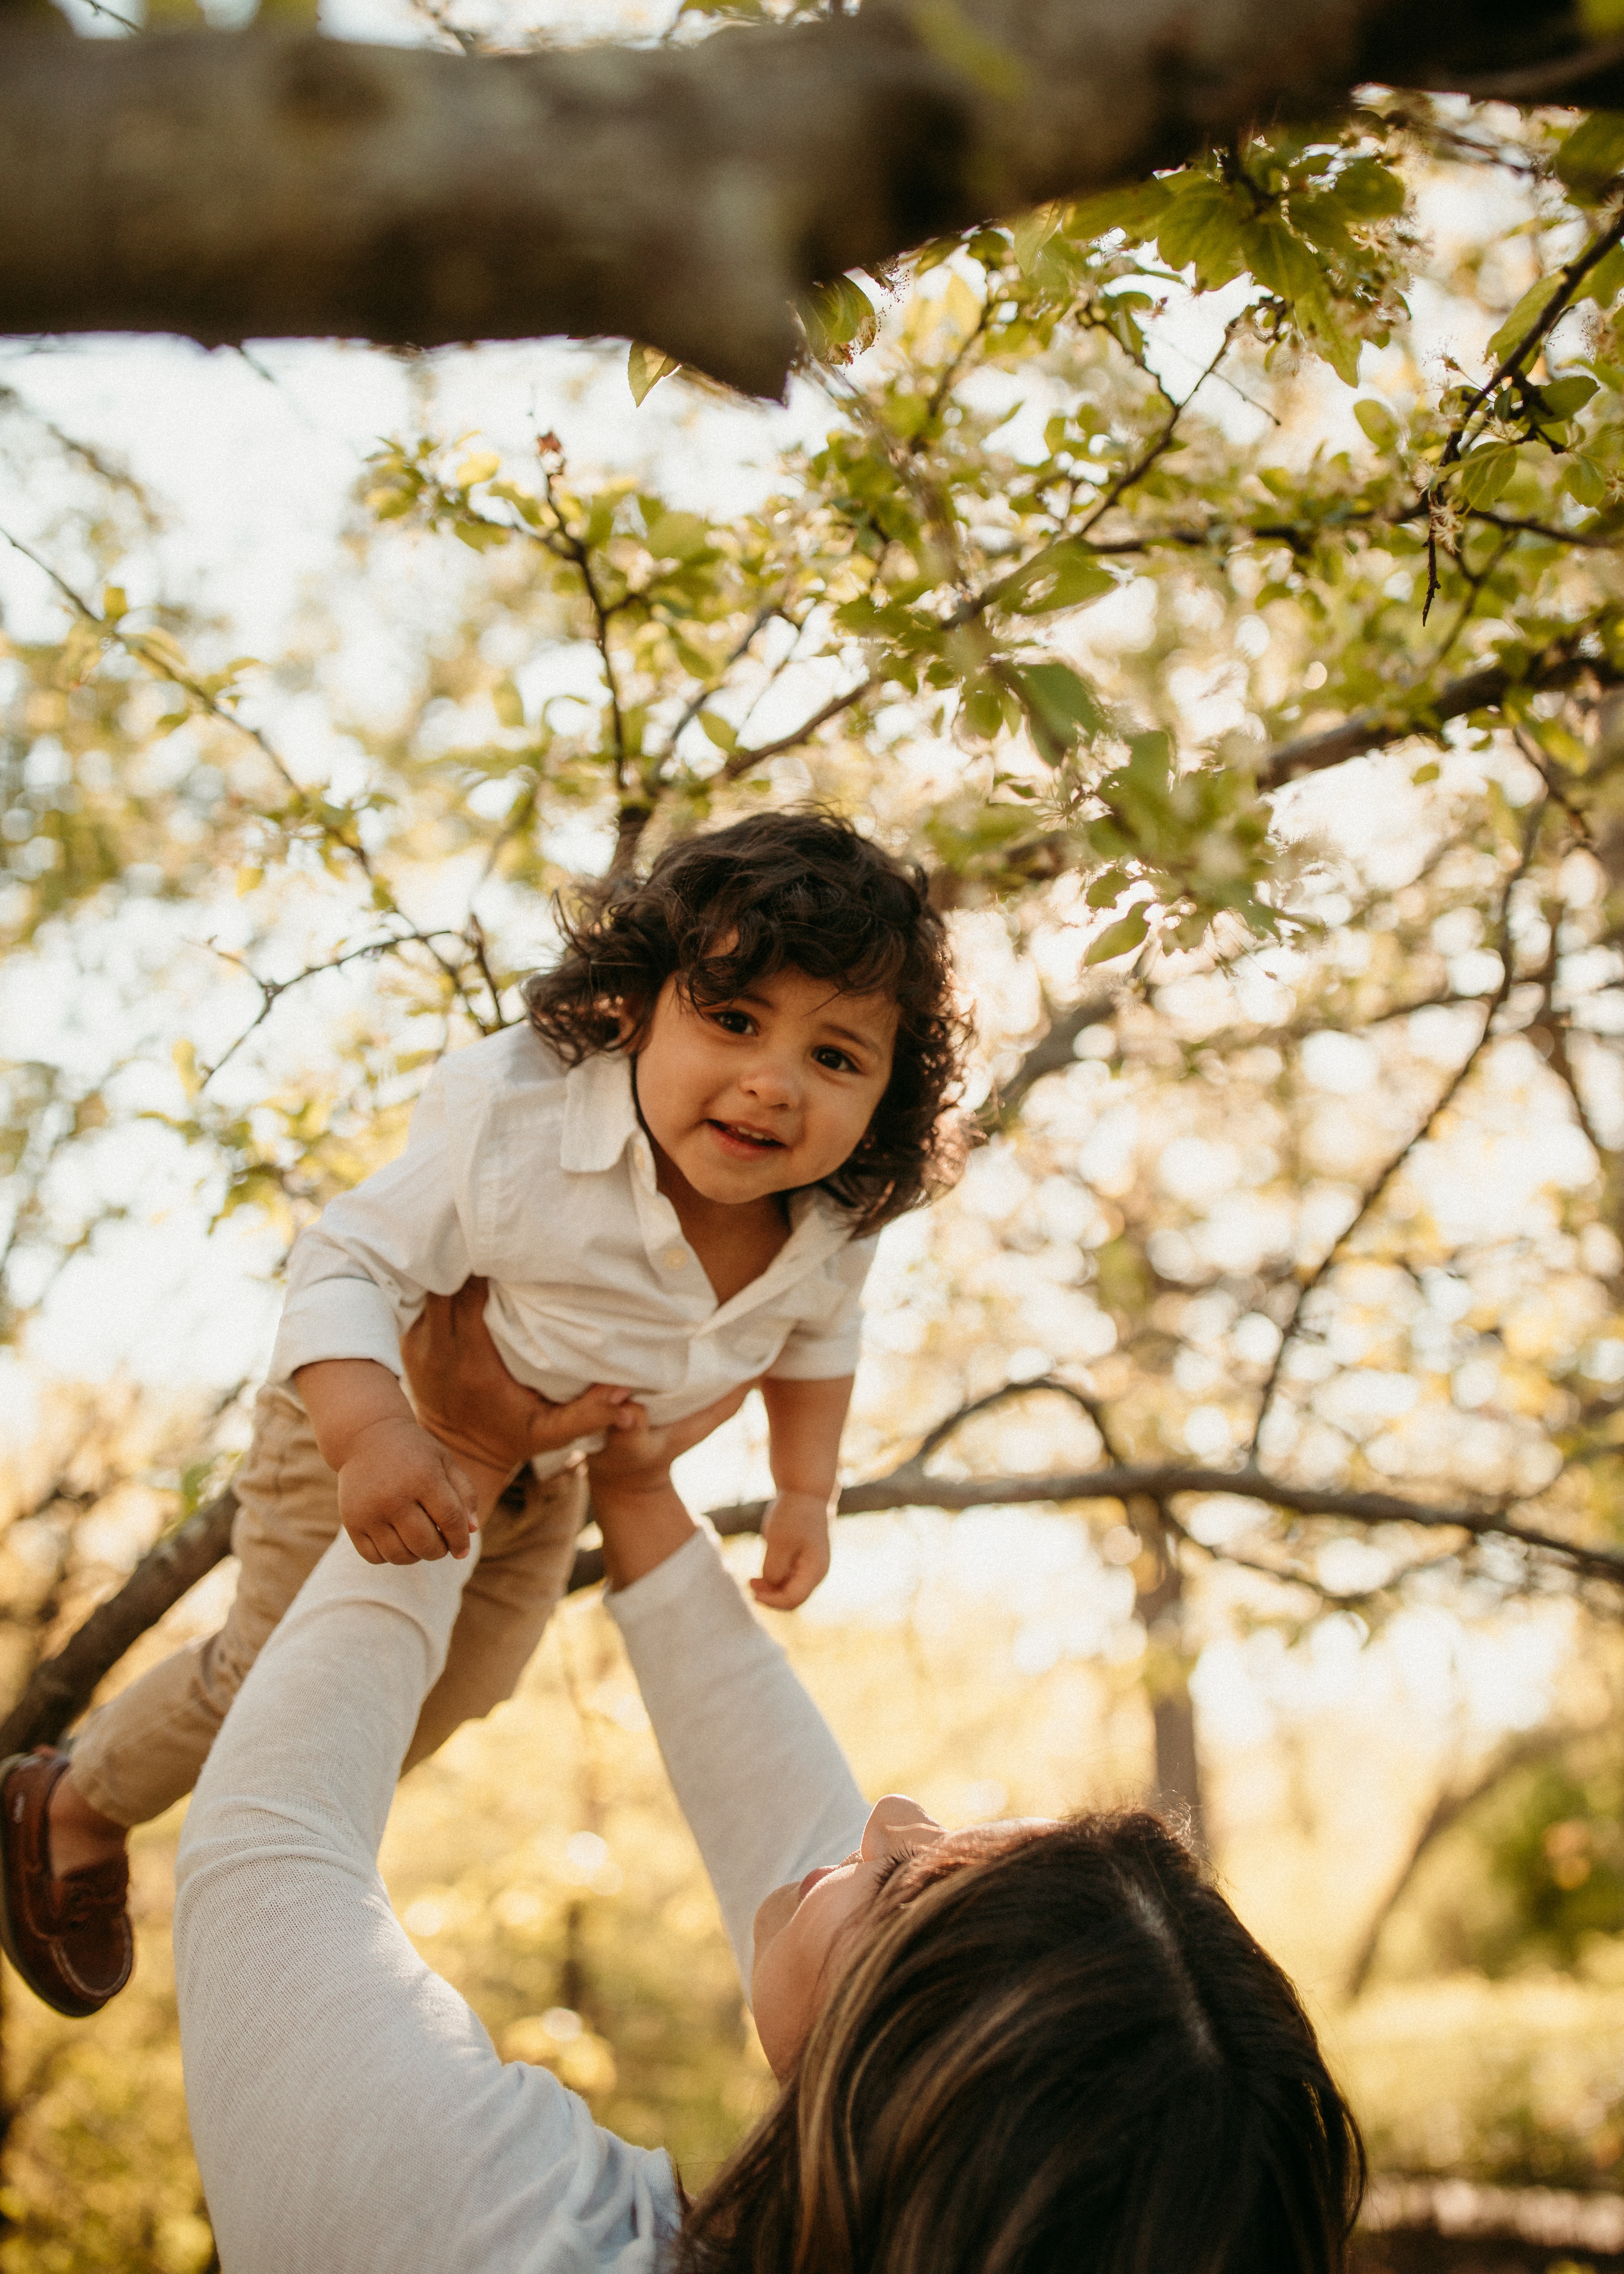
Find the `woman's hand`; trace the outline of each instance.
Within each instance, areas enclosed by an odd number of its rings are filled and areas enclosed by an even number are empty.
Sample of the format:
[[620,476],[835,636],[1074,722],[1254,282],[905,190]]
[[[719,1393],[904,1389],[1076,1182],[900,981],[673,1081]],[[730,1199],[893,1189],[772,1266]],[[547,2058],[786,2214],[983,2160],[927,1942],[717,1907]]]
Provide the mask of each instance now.
[[748,1383],[728,1392],[710,1405],[679,1420],[658,1427],[650,1426],[642,1407],[630,1408],[632,1418],[623,1422],[600,1451],[589,1457],[588,1465],[595,1498],[601,1493],[633,1492],[666,1482],[671,1463],[698,1443],[739,1411],[754,1383]]
[[690,1416],[654,1429],[640,1407],[633,1424],[610,1438],[599,1452],[587,1458],[592,1513],[603,1536],[605,1571],[612,1589],[618,1591],[633,1584],[685,1545],[696,1528],[671,1481],[670,1464],[736,1413],[753,1384],[745,1384]]
[[422,1313],[402,1340],[402,1352],[421,1425],[451,1451],[485,1469],[500,1472],[505,1480],[528,1458],[602,1432],[628,1430],[646,1418],[628,1389],[595,1385],[573,1400],[555,1404],[515,1380],[501,1361],[485,1321],[487,1281],[471,1277],[454,1297],[429,1296]]

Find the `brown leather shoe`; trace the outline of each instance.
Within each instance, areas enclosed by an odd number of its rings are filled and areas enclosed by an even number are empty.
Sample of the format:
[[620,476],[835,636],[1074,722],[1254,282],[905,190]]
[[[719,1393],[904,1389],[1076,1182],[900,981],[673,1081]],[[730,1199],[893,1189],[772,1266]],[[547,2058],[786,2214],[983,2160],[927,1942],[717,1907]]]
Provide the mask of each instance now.
[[70,1766],[67,1754],[45,1749],[0,1761],[0,1946],[34,1993],[61,2014],[79,2019],[95,2013],[126,1984],[133,1967],[133,1939],[126,1906],[129,1868],[122,1856],[56,1878],[50,1869],[48,1808],[53,1788]]

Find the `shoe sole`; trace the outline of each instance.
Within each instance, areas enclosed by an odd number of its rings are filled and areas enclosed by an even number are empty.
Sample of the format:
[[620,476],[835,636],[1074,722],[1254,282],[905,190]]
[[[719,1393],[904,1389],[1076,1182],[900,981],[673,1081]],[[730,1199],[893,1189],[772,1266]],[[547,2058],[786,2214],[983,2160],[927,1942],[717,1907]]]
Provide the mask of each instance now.
[[12,1772],[35,1757],[25,1752],[0,1759],[0,1949],[33,1994],[66,2018],[89,2018],[98,2012],[127,1985],[133,1965],[118,1984],[103,1997],[88,2002],[81,1997],[64,2003],[64,1993],[37,1980],[33,1969],[19,1954],[10,1898],[10,1875],[5,1867],[7,1827],[4,1807],[4,1791]]

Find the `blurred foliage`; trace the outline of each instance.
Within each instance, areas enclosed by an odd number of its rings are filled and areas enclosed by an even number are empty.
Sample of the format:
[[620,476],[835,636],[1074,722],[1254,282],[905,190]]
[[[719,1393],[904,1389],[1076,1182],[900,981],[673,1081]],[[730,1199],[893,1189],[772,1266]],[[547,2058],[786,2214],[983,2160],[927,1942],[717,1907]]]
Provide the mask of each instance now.
[[[34,1054],[0,1070],[10,1210],[1,1260],[13,1338],[117,1224],[179,1207],[259,1217],[281,1239],[395,1148],[433,1057],[519,1015],[515,981],[549,949],[548,894],[762,802],[819,797],[928,864],[981,1023],[975,1104],[992,1138],[952,1200],[889,1239],[848,1457],[854,1475],[894,1466],[935,1421],[1037,1374],[1062,1382],[970,1416],[931,1455],[940,1476],[1079,1473],[1107,1458],[1206,1472],[1153,1506],[1073,1500],[1004,1660],[991,1610],[959,1627],[952,1691],[861,1637],[825,1663],[867,1775],[967,1813],[1139,1791],[1153,1776],[1147,1706],[1252,1640],[1365,1654],[1444,1612],[1465,1635],[1517,1604],[1582,1658],[1587,1604],[1560,1550],[1624,1542],[1624,233],[1618,121],[1387,95],[1324,132],[1272,132],[1129,190],[971,232],[883,275],[834,282],[806,307],[805,434],[752,507],[716,512],[680,476],[598,471],[550,431],[519,450],[418,423],[380,445],[358,490],[350,560],[288,651],[256,662],[237,630],[165,598],[146,499],[118,469],[0,391],[0,448],[74,500],[30,553],[62,611],[0,648],[0,930],[18,1001],[54,1006]],[[694,2182],[736,2136],[763,2090],[725,1950],[605,1637],[570,1615],[576,1725],[555,1683],[413,1780],[388,1850],[402,1916],[515,2057],[545,2059],[631,2137],[667,2141]],[[1380,2159],[1395,2169],[1589,2181],[1613,2172],[1620,2093],[1606,2060],[1620,1893],[1617,1769],[1568,1754],[1490,1791],[1423,1860],[1342,2042]],[[207,2267],[177,2100],[154,1893],[137,1992],[71,2033],[24,2008],[9,2038],[8,2267]],[[1209,1749],[1215,1845],[1278,1947],[1333,1984],[1449,1762],[1391,1772],[1370,1804],[1392,1833],[1350,1864],[1290,1779],[1246,1819]],[[112,1485],[53,1457],[19,1498],[4,1545],[9,1680],[109,1576]],[[335,632],[346,588],[395,596],[409,562],[430,599],[401,632],[391,702],[358,697]],[[184,1496],[186,1457],[142,1443],[147,1532]],[[1042,1770],[966,1765],[1004,1715]],[[1329,1788],[1344,1808],[1377,1749],[1366,1725]],[[629,393],[695,388],[634,346]],[[1390,1496],[1306,1517],[1291,1490]],[[539,1796],[515,1766],[524,1743],[561,1769]],[[1540,1985],[1538,1964],[1592,1968],[1588,1984]],[[1274,1500],[1224,1487],[1250,1462]]]

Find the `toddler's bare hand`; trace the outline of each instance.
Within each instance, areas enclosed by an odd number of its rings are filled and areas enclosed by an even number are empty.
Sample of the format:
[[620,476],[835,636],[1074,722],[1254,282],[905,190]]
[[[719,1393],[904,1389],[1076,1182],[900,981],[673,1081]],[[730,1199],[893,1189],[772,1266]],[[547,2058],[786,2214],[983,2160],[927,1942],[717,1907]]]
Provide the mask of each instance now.
[[784,1492],[778,1495],[762,1525],[766,1551],[762,1574],[749,1582],[754,1598],[766,1608],[789,1611],[805,1601],[827,1574],[831,1561],[828,1501],[815,1494]]
[[370,1563],[400,1565],[468,1555],[471,1532],[477,1528],[476,1497],[471,1484],[447,1452],[415,1422],[401,1417],[377,1420],[360,1432],[350,1457],[338,1472],[338,1497],[342,1520],[359,1554]]

